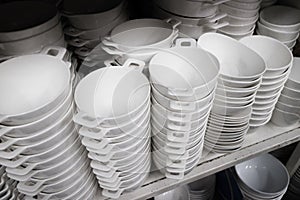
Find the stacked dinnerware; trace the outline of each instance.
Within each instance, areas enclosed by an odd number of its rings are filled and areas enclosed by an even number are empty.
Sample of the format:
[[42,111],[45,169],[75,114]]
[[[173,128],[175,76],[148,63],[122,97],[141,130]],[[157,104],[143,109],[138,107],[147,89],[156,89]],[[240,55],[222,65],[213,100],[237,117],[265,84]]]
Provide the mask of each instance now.
[[223,19],[228,22],[229,22],[229,25],[225,27],[219,29],[218,32],[222,33],[235,39],[239,39],[253,34],[255,27],[256,22],[258,18],[258,14],[261,0],[251,0],[247,1],[237,0],[232,0],[230,1],[225,3],[221,5],[220,6],[220,11],[227,14],[227,16]]
[[262,155],[241,163],[235,166],[235,174],[237,183],[245,199],[250,200],[263,200],[265,199],[280,200],[283,196],[287,190],[289,183],[289,175],[287,170],[283,164],[273,156],[269,154],[264,154]]
[[7,177],[7,173],[5,172],[5,168],[6,167],[2,166],[0,168],[0,198],[3,199],[8,199],[15,200],[18,198],[19,194],[21,196],[19,197],[24,196],[20,194],[19,193],[16,187],[17,183],[17,182]]
[[[153,55],[154,55],[160,50],[168,49],[172,46],[174,41],[178,35],[178,29],[175,27],[180,23],[176,22],[172,24],[173,20],[146,19],[138,19],[134,20],[131,20],[119,25],[112,30],[109,36],[105,38],[102,42],[102,49],[112,56],[114,56],[114,58],[118,63],[123,64],[128,58],[132,58],[140,60],[148,64]],[[148,76],[148,67],[145,67],[144,73]]]
[[291,178],[290,183],[288,187],[288,189],[286,193],[283,198],[283,199],[288,200],[297,200],[299,198],[300,192],[300,168],[298,168],[294,175]]
[[275,124],[279,126],[288,126],[296,123],[299,122],[300,118],[300,81],[299,77],[300,69],[300,58],[296,57],[294,57],[292,69],[279,98],[274,110],[271,121]]
[[166,192],[154,197],[154,200],[190,200],[189,190],[188,190],[187,186],[181,186],[174,189],[167,192]]
[[276,4],[277,0],[261,0],[261,4],[260,5],[261,9],[272,6],[272,5]]
[[[67,40],[69,46],[73,48],[75,54],[76,54],[80,61],[84,61],[84,66],[91,67],[99,65],[103,67],[103,62],[108,58],[107,54],[99,48],[97,48],[96,52],[92,53],[92,50],[99,45],[104,37],[109,34],[112,29],[116,26],[127,20],[128,16],[127,15],[126,8],[127,4],[125,0],[104,1],[94,0],[81,1],[65,0],[62,5],[62,12],[64,17],[66,17],[69,25],[65,27],[64,32],[68,39]],[[96,58],[98,59],[94,59],[96,53]],[[94,62],[96,60],[99,62]]]
[[19,182],[17,186],[20,193],[25,194],[30,197],[37,196],[38,199],[60,198],[73,199],[76,197],[81,197],[85,199],[94,195],[97,188],[96,182],[91,170],[85,149],[80,142],[76,127],[72,120],[74,110],[72,77],[70,69],[71,64],[63,60],[67,49],[55,47],[49,47],[39,54],[21,56],[11,59],[0,64],[0,72],[1,76],[0,89],[3,96],[0,101],[0,110],[1,116],[0,129],[1,133],[0,154],[0,164],[6,167],[6,172],[8,177]]
[[244,137],[249,128],[249,122],[251,115],[251,108],[255,98],[256,93],[260,85],[263,73],[265,72],[265,64],[262,58],[252,50],[236,40],[224,35],[216,33],[207,33],[198,38],[198,46],[210,52],[220,61],[220,74],[218,81],[215,98],[208,122],[207,131],[205,137],[205,146],[206,148],[215,152],[230,152],[238,149],[243,145]]
[[216,180],[216,175],[211,175],[196,181],[189,184],[188,183],[188,187],[190,195],[190,200],[212,200],[214,197],[215,188]]
[[227,15],[223,13],[219,13],[218,9],[217,9],[220,4],[229,1],[227,0],[215,1],[211,2],[207,1],[206,2],[185,0],[176,1],[166,0],[155,0],[154,3],[152,13],[153,17],[164,19],[170,18],[175,19],[181,22],[178,28],[180,32],[180,37],[190,37],[196,39],[201,35],[206,32],[216,32],[220,28],[224,27],[229,24],[224,21],[222,22],[218,21]]
[[0,6],[0,45],[0,62],[8,59],[14,57],[27,54],[37,53],[47,46],[60,46],[65,47],[65,43],[59,15],[56,7],[45,2],[25,1],[13,1],[15,2],[2,3]]
[[253,130],[269,122],[272,116],[272,113],[274,109],[285,83],[289,76],[293,61],[293,56],[290,50],[283,44],[277,40],[266,36],[250,36],[242,39],[239,41],[259,54],[263,58],[266,65],[266,70],[263,76],[262,82],[257,92],[254,103],[252,107],[252,113],[250,122],[250,126]]
[[181,179],[197,165],[202,154],[205,133],[208,118],[214,96],[217,79],[219,72],[219,64],[215,57],[209,53],[201,49],[196,47],[196,41],[188,38],[181,38],[176,41],[176,47],[157,53],[151,60],[149,64],[150,79],[152,86],[152,135],[153,161],[157,168],[168,178],[177,179]]
[[148,79],[141,73],[144,63],[139,61],[127,60],[123,66],[111,66],[102,68],[90,73],[79,82],[75,92],[75,100],[78,112],[72,119],[81,126],[79,133],[82,137],[82,143],[89,152],[88,156],[92,159],[91,166],[101,188],[104,196],[112,198],[118,198],[124,192],[130,191],[135,189],[142,185],[149,173],[151,164],[150,145],[150,87]]
[[[299,36],[300,26],[300,10],[292,7],[277,5],[263,9],[260,13],[259,21],[257,24],[257,29],[256,31],[258,35],[263,35],[275,38],[285,44],[288,48],[292,50],[296,43]],[[280,12],[280,15],[276,14]]]

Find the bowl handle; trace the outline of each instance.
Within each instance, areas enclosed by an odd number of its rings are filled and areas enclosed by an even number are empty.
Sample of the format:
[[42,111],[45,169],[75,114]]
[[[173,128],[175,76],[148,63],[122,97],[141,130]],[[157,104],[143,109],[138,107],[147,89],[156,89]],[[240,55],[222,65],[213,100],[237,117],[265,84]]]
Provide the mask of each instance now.
[[47,46],[43,48],[40,53],[41,54],[49,55],[57,58],[61,60],[63,60],[66,54],[67,54],[67,50],[65,48],[56,46]]
[[26,147],[18,147],[18,148],[12,151],[8,152],[4,151],[0,151],[0,157],[2,158],[9,159],[13,159],[17,156],[19,155],[27,149]]
[[190,102],[184,103],[177,101],[171,101],[170,104],[170,108],[177,110],[192,111],[194,111],[196,108],[196,106],[194,102]]
[[26,182],[19,182],[19,185],[18,183],[17,187],[22,193],[32,196],[36,195],[43,189],[42,187],[45,182],[45,181],[42,180],[38,182],[34,182],[30,181],[30,183]]
[[82,112],[78,112],[73,118],[73,121],[78,124],[84,126],[88,127],[89,128],[94,128],[101,124],[104,120],[99,118],[95,118],[91,117],[86,114]]
[[11,138],[6,141],[1,141],[0,144],[0,150],[6,150],[7,149],[17,141],[17,139]]
[[20,176],[24,176],[32,171],[37,165],[38,164],[28,164],[24,169],[23,166],[20,170],[20,168],[13,168],[7,167],[6,170],[9,174],[12,174]]
[[189,139],[189,134],[186,132],[177,132],[177,133],[173,131],[169,132],[168,131],[167,138],[168,140],[172,142],[187,142]]
[[180,180],[184,178],[184,172],[176,172],[178,173],[172,172],[166,172],[165,175],[166,177],[171,179]]
[[212,23],[218,20],[222,19],[227,16],[227,13],[218,13],[217,15],[210,19],[208,21]]
[[177,47],[184,47],[182,48],[187,47],[197,47],[197,43],[195,39],[191,38],[178,38],[177,40],[176,38],[175,45]]
[[79,130],[79,134],[82,136],[94,139],[100,140],[104,138],[105,136],[109,131],[108,129],[100,128],[102,129],[98,128],[94,128],[92,129],[84,127],[81,127]]
[[170,24],[171,24],[172,28],[174,29],[181,24],[181,21],[178,20],[173,18],[169,18],[164,20],[166,21],[166,22]]
[[104,139],[104,138],[99,141],[95,141],[94,139],[90,139],[86,137],[83,137],[82,140],[82,144],[85,146],[96,149],[102,149],[106,147],[109,143],[110,142],[106,139]]
[[64,29],[64,33],[69,36],[73,37],[77,37],[85,33],[84,32],[84,31],[79,30],[74,28],[70,26],[71,27],[67,27]]
[[113,199],[118,199],[124,190],[125,189],[121,189],[114,191],[105,189],[103,190],[102,191],[102,195]]

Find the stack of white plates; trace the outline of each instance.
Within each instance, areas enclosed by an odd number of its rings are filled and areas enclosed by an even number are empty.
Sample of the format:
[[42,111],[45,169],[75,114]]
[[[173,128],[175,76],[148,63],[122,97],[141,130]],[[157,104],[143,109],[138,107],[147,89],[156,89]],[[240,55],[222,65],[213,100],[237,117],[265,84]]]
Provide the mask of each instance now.
[[298,168],[294,175],[292,177],[290,181],[289,188],[288,186],[288,190],[284,196],[283,199],[290,200],[295,200],[299,199],[300,191],[300,168]]
[[269,154],[264,154],[239,164],[235,166],[236,178],[237,182],[242,193],[245,199],[252,200],[262,200],[266,199],[275,200],[280,200],[283,196],[287,190],[289,183],[289,175],[287,170],[283,164],[273,156]]
[[275,124],[281,126],[288,126],[296,123],[299,122],[300,118],[300,79],[299,75],[300,71],[300,58],[296,57],[294,57],[292,69],[288,79],[282,91],[274,110],[271,121]]
[[230,1],[225,3],[220,6],[221,13],[222,12],[227,14],[227,17],[224,18],[224,20],[229,22],[229,25],[225,27],[219,29],[218,32],[222,33],[235,39],[239,39],[246,36],[252,35],[254,31],[256,22],[258,18],[258,13],[260,8],[260,4],[261,0],[249,0],[245,1],[241,0],[232,0]]
[[175,19],[181,22],[178,28],[180,32],[180,37],[191,37],[195,39],[199,38],[199,36],[206,32],[215,32],[220,28],[224,27],[228,25],[228,23],[224,21],[222,22],[218,21],[227,15],[223,13],[219,13],[218,8],[220,4],[229,1],[225,0],[211,2],[207,1],[197,1],[181,0],[177,1],[165,0],[156,0],[154,2],[152,14],[155,18],[166,19],[168,18]]
[[17,57],[1,63],[1,75],[0,90],[3,95],[0,101],[1,125],[0,161],[1,165],[6,166],[7,176],[19,182],[17,187],[20,193],[30,196],[37,196],[38,199],[59,198],[72,199],[76,197],[86,198],[95,194],[90,190],[92,186],[95,192],[97,188],[96,182],[91,170],[85,149],[80,142],[75,124],[72,121],[74,111],[72,78],[70,68],[71,64],[62,60],[65,57],[66,49],[56,47],[43,50],[43,54],[28,55]]
[[263,76],[262,82],[258,90],[255,98],[255,102],[252,107],[252,114],[250,122],[250,125],[253,130],[269,122],[272,116],[273,111],[286,81],[289,75],[292,66],[293,60],[293,56],[291,52],[287,47],[277,40],[266,36],[251,36],[243,38],[239,41],[244,44],[256,52],[264,59],[266,66],[266,70]]
[[0,168],[0,198],[3,199],[16,200],[21,199],[18,197],[23,197],[23,195],[19,194],[19,193],[16,187],[17,183],[17,182],[7,177],[7,173],[5,172],[5,168],[6,167],[2,166]]
[[67,18],[69,26],[64,29],[64,32],[67,37],[67,42],[73,49],[79,60],[84,61],[84,65],[88,67],[93,67],[100,63],[100,66],[103,66],[103,61],[108,58],[106,53],[99,50],[102,48],[97,48],[97,59],[94,59],[94,55],[91,50],[95,49],[101,42],[103,37],[107,36],[114,27],[127,20],[128,17],[126,12],[126,8],[127,4],[125,0],[101,1],[93,0],[81,1],[65,0],[62,4],[62,11],[63,15]]
[[212,200],[214,197],[215,187],[216,181],[216,177],[215,175],[211,175],[197,181],[193,182],[189,184],[188,185],[190,196],[190,200]]
[[[277,0],[261,0],[261,5],[260,3],[261,9],[262,9],[266,7],[267,7],[271,6],[277,2]],[[287,0],[283,0],[285,1]]]
[[75,100],[78,112],[74,117],[74,121],[81,126],[79,133],[82,137],[82,143],[89,152],[87,156],[92,159],[91,166],[101,188],[104,196],[112,198],[119,198],[121,193],[135,189],[142,185],[149,173],[151,164],[150,145],[150,86],[146,77],[141,73],[143,66],[141,62],[136,63],[129,60],[122,66],[112,67],[112,66],[101,68],[89,74],[80,81],[75,92]]
[[161,194],[155,197],[154,196],[154,200],[190,200],[189,190],[188,190],[187,186],[182,186]]
[[60,46],[65,47],[65,43],[59,15],[56,7],[45,2],[21,1],[13,1],[15,2],[2,3],[0,6],[0,44],[0,62],[16,56],[41,52],[40,51],[47,46]]
[[[172,20],[146,19],[137,19],[135,20],[131,20],[119,25],[112,30],[109,36],[105,38],[102,42],[102,47],[104,51],[113,56],[118,63],[123,64],[127,59],[132,58],[140,60],[146,63],[147,65],[150,60],[157,52],[161,50],[168,49],[173,45],[173,41],[178,37],[177,21],[174,25]],[[144,71],[145,74],[148,78],[148,67],[146,67]]]
[[252,50],[236,40],[224,35],[216,33],[208,33],[201,36],[198,41],[198,45],[216,56],[220,63],[221,74],[218,79],[218,83],[215,98],[209,119],[207,131],[205,138],[205,147],[216,152],[228,152],[236,150],[240,148],[244,140],[245,133],[248,131],[252,104],[254,103],[255,95],[261,83],[262,75],[265,71],[265,64],[262,58]]
[[[258,35],[263,35],[267,36],[272,37],[280,41],[284,44],[290,49],[292,50],[296,43],[299,36],[300,26],[300,10],[298,9],[286,6],[276,5],[277,6],[272,6],[264,9],[260,12],[260,16],[259,21],[257,24],[257,29],[256,31]],[[276,14],[280,12],[280,15]]]
[[204,139],[208,117],[210,112],[214,96],[217,79],[219,72],[219,64],[215,57],[209,53],[201,49],[196,47],[196,41],[192,39],[184,38],[176,40],[176,47],[170,49],[166,51],[160,52],[152,58],[149,65],[150,79],[152,83],[152,134],[153,160],[157,168],[169,178],[178,179],[182,179],[184,175],[192,170],[197,164],[202,154]]

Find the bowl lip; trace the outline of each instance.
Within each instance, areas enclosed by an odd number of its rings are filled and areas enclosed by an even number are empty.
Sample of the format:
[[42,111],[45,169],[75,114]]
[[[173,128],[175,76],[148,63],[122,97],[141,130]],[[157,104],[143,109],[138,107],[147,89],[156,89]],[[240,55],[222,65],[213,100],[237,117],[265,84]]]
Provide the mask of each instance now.
[[253,24],[253,27],[256,23],[256,21],[251,21],[250,23],[246,23],[241,25],[238,25],[230,24],[224,27],[235,28],[239,28],[243,27],[252,26]]
[[[263,0],[258,0],[254,1],[247,2],[239,1],[228,1],[231,2],[235,2],[232,4],[246,5],[251,4],[249,5],[255,4],[259,4],[256,6],[259,6],[262,1]],[[229,5],[227,3],[229,2],[225,2],[224,4]]]
[[300,90],[299,90],[292,88],[291,88],[287,86],[286,87],[285,85],[284,90],[287,90],[289,92],[294,92],[298,94],[299,94],[299,98],[300,96]]
[[281,94],[280,97],[286,98],[292,101],[300,101],[300,97],[299,99],[288,96],[284,94]]
[[276,193],[281,192],[285,190],[288,186],[290,181],[290,177],[288,172],[285,166],[278,160],[273,156],[267,153],[268,154],[263,154],[261,155],[251,159],[243,162],[236,165],[235,166],[234,168],[239,180],[242,181],[243,184],[251,189],[256,192],[263,195],[267,195],[271,193],[260,191],[256,189],[251,186],[247,185],[247,184],[244,179],[240,178],[242,177],[240,171],[237,169],[240,167],[242,167],[242,165],[248,163],[246,162],[251,162],[254,158],[259,159],[262,158],[264,160],[263,158],[265,157],[269,157],[272,160],[273,164],[278,164],[279,167],[283,169],[287,178],[287,182],[284,187],[279,191],[274,193]]
[[290,105],[280,101],[276,102],[280,105],[284,106],[290,109],[296,109],[300,111],[300,106],[296,106]]
[[253,26],[253,28],[249,31],[248,31],[245,33],[234,33],[226,31],[225,31],[218,29],[219,32],[234,36],[239,36],[243,37],[244,36],[248,36],[248,34],[253,33],[255,31],[255,27],[257,26]]
[[220,7],[225,7],[225,9],[229,9],[228,8],[235,11],[247,13],[257,13],[259,11],[260,7],[259,7],[255,9],[249,10],[237,8],[233,7],[223,3],[222,5],[221,3],[219,7],[222,8]]
[[228,17],[234,19],[238,20],[253,21],[257,21],[259,19],[259,15],[258,12],[255,16],[251,17],[239,17],[231,15],[227,13],[226,17],[225,16],[225,20],[227,16]]
[[[264,72],[268,73],[268,71],[273,72],[271,71],[275,72],[273,71],[279,71],[290,68],[293,62],[293,55],[289,48],[281,42],[278,40],[268,36],[260,35],[251,35],[253,36],[248,36],[249,39],[249,37],[256,38],[260,38],[266,40],[270,40],[268,41],[274,42],[281,46],[289,53],[289,57],[291,58],[289,63],[284,66],[277,68],[268,68],[266,65],[266,71]],[[240,39],[243,40],[244,38]],[[246,38],[248,37],[244,37]]]
[[[270,25],[274,27],[287,28],[291,28],[299,26],[300,29],[300,20],[299,23],[295,24],[287,25],[274,24],[270,22],[268,22],[265,18],[264,20],[263,14],[264,16],[264,11],[269,8],[269,9],[273,7],[287,7],[289,6],[278,5],[274,6],[266,7],[265,9],[261,9],[263,10],[259,13],[259,17],[261,21],[261,23],[264,23]],[[294,9],[296,8],[288,7]]]
[[275,32],[281,34],[299,34],[299,31],[289,31],[277,30],[267,26],[268,25],[266,25],[262,23],[258,20],[257,22],[258,30],[261,26],[262,27],[270,31]]
[[296,117],[300,118],[300,115],[294,114],[296,113],[292,113],[285,111],[284,111],[277,107],[275,107],[274,110],[277,110],[275,111],[282,113],[280,114],[291,115],[294,117]]

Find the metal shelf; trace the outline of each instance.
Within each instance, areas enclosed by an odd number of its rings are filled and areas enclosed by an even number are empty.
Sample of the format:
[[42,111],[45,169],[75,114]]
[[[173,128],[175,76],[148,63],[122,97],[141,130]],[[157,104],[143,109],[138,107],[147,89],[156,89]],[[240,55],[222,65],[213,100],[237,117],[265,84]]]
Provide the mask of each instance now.
[[[257,131],[247,134],[245,140],[243,147],[238,151],[227,154],[220,154],[204,151],[203,153],[203,157],[195,168],[181,180],[174,180],[165,178],[162,174],[157,171],[151,172],[145,184],[140,188],[132,192],[123,194],[119,199],[122,200],[145,200],[172,189],[180,185],[189,183],[233,166],[245,160],[252,158],[259,154],[272,151],[283,147],[295,142],[300,141],[300,124],[289,127],[278,127],[271,123],[267,124],[267,125],[260,127]],[[98,199],[102,200],[107,198],[100,196]]]

